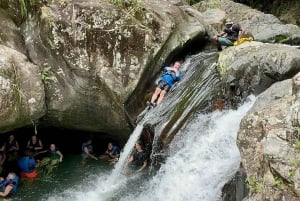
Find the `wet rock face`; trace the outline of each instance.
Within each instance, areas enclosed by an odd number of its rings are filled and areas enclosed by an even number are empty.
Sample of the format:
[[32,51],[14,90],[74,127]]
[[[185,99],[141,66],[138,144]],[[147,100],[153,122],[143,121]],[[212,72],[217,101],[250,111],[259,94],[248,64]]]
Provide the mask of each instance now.
[[25,5],[25,1],[21,1],[7,0],[1,0],[0,3],[0,7],[8,11],[8,14],[13,21],[18,25],[20,25],[24,19],[25,15],[24,11],[26,11],[23,9],[26,9]]
[[[149,1],[134,5],[129,4],[117,6],[104,1],[81,1],[67,2],[48,1],[37,4],[29,4],[28,14],[20,29],[24,39],[18,35],[7,34],[2,36],[0,43],[18,49],[25,43],[26,50],[21,52],[26,53],[30,61],[39,67],[45,86],[47,112],[42,121],[53,126],[74,129],[112,133],[128,133],[130,129],[124,110],[124,104],[134,92],[135,100],[142,95],[146,83],[152,80],[165,62],[170,62],[173,58],[169,55],[176,49],[180,49],[186,42],[191,40],[195,37],[204,37],[205,29],[197,11],[189,8],[180,8],[167,1]],[[5,3],[0,0],[0,4],[9,14],[14,7],[21,8],[13,2],[9,1]],[[9,33],[19,29],[13,26],[8,26]],[[22,38],[20,42],[12,43],[16,39]],[[6,22],[1,21],[5,26],[13,22]],[[140,89],[135,88],[140,85]],[[134,106],[134,101],[130,102]]]
[[52,124],[70,128],[89,130],[101,130],[106,132],[128,129],[123,110],[123,103],[136,84],[148,56],[152,53],[151,46],[155,47],[151,39],[152,30],[141,24],[133,17],[119,8],[109,4],[79,1],[73,4],[68,4],[63,7],[57,4],[41,7],[41,16],[36,16],[32,19],[27,21],[23,29],[30,58],[44,69],[48,68],[51,79],[47,84],[47,103],[49,112],[46,118]]
[[222,190],[222,200],[225,201],[240,201],[248,195],[249,191],[246,181],[247,176],[245,171],[243,167],[240,167],[239,169],[231,181],[230,181],[226,184],[225,185]]
[[274,84],[267,90],[257,97],[256,103],[253,107],[243,119],[241,123],[241,127],[238,136],[238,144],[242,157],[242,162],[246,170],[248,183],[250,190],[250,194],[244,201],[256,200],[258,201],[269,200],[299,200],[299,184],[300,180],[299,167],[299,158],[300,154],[298,146],[299,142],[299,134],[300,120],[299,111],[300,107],[299,91],[299,84],[297,81],[300,75],[299,72],[294,78]]

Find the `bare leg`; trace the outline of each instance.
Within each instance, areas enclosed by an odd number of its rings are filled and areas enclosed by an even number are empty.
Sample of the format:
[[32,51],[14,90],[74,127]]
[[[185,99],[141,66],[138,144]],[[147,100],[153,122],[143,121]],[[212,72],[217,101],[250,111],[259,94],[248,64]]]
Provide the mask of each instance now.
[[153,94],[151,99],[151,103],[154,103],[162,91],[160,88],[156,87],[155,92]]
[[163,89],[160,93],[160,95],[157,101],[157,105],[158,104],[162,101],[164,97],[167,92],[164,90]]
[[218,37],[216,34],[213,38],[213,43],[217,48],[218,50],[222,50],[222,48],[220,44],[218,42]]
[[213,38],[213,44],[216,46],[218,46],[218,36],[216,34]]

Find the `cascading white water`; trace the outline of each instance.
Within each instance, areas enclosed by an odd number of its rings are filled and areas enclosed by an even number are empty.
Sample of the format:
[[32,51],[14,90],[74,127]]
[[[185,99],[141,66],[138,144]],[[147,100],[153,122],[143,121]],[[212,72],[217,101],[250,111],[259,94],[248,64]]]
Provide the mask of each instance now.
[[146,201],[214,201],[221,200],[221,190],[224,185],[235,173],[239,166],[240,160],[240,156],[239,151],[236,145],[236,139],[241,119],[251,107],[254,102],[254,97],[250,96],[250,101],[245,104],[236,111],[231,110],[222,112],[217,111],[210,114],[204,115],[200,114],[185,126],[175,137],[170,146],[170,155],[157,174],[148,182],[142,187],[146,190],[136,191],[119,199],[125,201],[141,200]]
[[170,145],[169,156],[156,175],[151,178],[146,180],[138,176],[129,180],[121,174],[122,166],[135,143],[142,130],[142,126],[137,127],[124,149],[123,155],[113,171],[109,174],[98,175],[96,180],[94,179],[92,183],[66,190],[61,194],[52,196],[46,200],[66,200],[109,201],[113,200],[128,201],[139,201],[137,200],[149,201],[220,201],[221,190],[225,183],[232,177],[239,166],[240,161],[240,157],[238,149],[236,145],[236,138],[239,125],[241,119],[252,105],[254,101],[254,97],[250,97],[250,100],[242,106],[236,111],[232,110],[222,112],[218,111],[208,114],[198,114],[180,130]]

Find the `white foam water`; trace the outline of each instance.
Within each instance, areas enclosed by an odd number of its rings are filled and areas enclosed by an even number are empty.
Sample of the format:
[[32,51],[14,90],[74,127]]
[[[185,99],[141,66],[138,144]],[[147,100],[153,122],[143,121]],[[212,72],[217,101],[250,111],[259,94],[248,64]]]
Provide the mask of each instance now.
[[240,162],[240,156],[239,151],[236,145],[236,140],[239,124],[242,118],[251,107],[255,98],[251,95],[250,100],[236,111],[232,110],[223,112],[217,111],[207,115],[200,114],[186,125],[176,136],[170,146],[170,155],[157,174],[143,188],[144,190],[137,193],[132,193],[119,199],[125,201],[141,200],[146,201],[221,201],[221,190],[225,183],[232,178],[239,166]]

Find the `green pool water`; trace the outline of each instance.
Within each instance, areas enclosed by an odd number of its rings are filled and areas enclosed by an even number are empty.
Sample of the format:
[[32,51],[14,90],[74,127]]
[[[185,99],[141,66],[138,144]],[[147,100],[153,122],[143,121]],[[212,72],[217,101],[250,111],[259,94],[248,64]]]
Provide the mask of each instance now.
[[84,165],[82,162],[82,159],[80,155],[67,155],[62,163],[61,163],[56,167],[51,170],[44,168],[39,171],[39,177],[33,180],[21,179],[17,192],[11,200],[22,201],[35,201],[44,200],[48,197],[59,194],[65,190],[82,184],[87,183],[93,182],[93,179],[96,175],[109,173],[114,166],[110,164],[104,160],[97,160],[99,161],[91,160],[87,161]]

